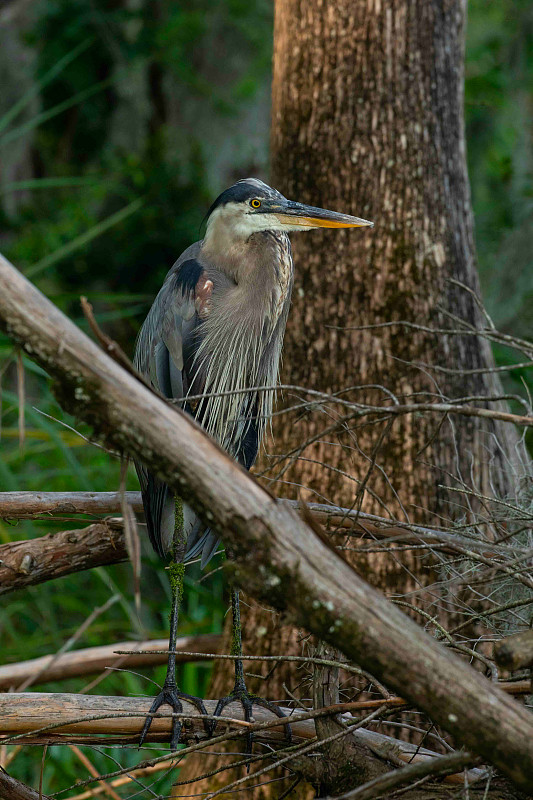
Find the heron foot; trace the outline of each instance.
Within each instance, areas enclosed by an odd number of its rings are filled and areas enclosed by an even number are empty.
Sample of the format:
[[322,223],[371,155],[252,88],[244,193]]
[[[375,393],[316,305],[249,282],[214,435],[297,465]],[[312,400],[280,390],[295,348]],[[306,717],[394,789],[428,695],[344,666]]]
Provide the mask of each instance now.
[[[259,706],[269,711],[281,719],[286,719],[287,716],[278,705],[259,696],[255,695],[249,693],[245,684],[243,681],[237,681],[233,690],[229,695],[219,700],[214,713],[214,717],[220,717],[224,708],[234,702],[240,702],[243,709],[245,721],[249,722],[253,722],[253,706]],[[246,743],[246,755],[250,756],[252,752],[254,736],[253,731],[247,730],[245,739]],[[292,742],[292,730],[290,724],[284,724],[285,736],[289,743]],[[212,730],[214,731],[218,723],[216,721]]]
[[[174,713],[179,714],[183,714],[183,706],[181,701],[184,700],[196,707],[200,714],[207,715],[207,711],[202,699],[180,691],[175,682],[169,682],[165,681],[162,690],[154,699],[144,723],[139,740],[139,748],[143,745],[144,741],[152,723],[153,716],[163,704],[171,707]],[[172,717],[172,730],[170,744],[170,750],[175,751],[179,743],[184,721],[178,717]],[[203,721],[205,731],[208,736],[212,736],[212,725],[205,718]]]

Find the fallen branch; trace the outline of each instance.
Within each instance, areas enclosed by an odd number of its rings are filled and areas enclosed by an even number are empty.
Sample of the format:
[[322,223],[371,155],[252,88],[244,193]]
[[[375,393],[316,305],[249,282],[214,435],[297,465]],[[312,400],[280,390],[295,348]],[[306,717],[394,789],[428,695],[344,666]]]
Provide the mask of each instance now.
[[127,560],[122,521],[106,520],[81,529],[51,533],[35,539],[12,542],[0,546],[0,595],[31,585],[34,585],[78,571]]
[[494,657],[497,664],[503,668],[512,671],[533,666],[533,628],[526,631],[504,639],[494,645]]
[[[0,745],[8,738],[18,743],[55,745],[65,743],[85,744],[97,742],[101,744],[127,744],[136,742],[153,698],[112,697],[108,696],[40,693],[0,694]],[[245,722],[241,705],[236,702],[226,707],[222,715],[227,721],[219,724],[216,734],[224,732],[236,736],[243,735],[246,729],[255,729],[255,741],[273,744],[287,744],[280,720],[261,707],[254,707],[254,723]],[[354,735],[356,740],[383,760],[394,757],[406,763],[415,760],[424,762],[437,756],[433,751],[361,727]],[[339,713],[337,706],[307,713],[295,712],[289,708],[284,709],[292,728],[294,743],[311,740],[316,736],[313,715]],[[202,718],[195,707],[184,701],[184,717],[183,739],[185,743],[203,741],[210,745],[212,740],[206,738]],[[164,710],[154,716],[147,740],[154,742],[169,742],[172,712]],[[218,701],[204,700],[208,716],[214,713]],[[350,714],[343,718],[346,723],[353,723],[354,719]]]
[[[43,515],[63,514],[67,515],[78,514],[112,514],[121,512],[120,492],[30,492],[21,491],[19,492],[0,492],[0,518],[11,519],[32,518]],[[142,502],[140,492],[125,492],[126,502],[136,511],[142,511]]]
[[38,792],[12,777],[0,767],[0,797],[4,800],[50,800],[47,795]]
[[[309,502],[306,506],[320,524],[330,530],[349,531],[361,536],[383,540],[392,539],[398,544],[414,544],[432,547],[440,546],[454,552],[459,547],[468,548],[472,551],[484,553],[489,557],[496,553],[513,555],[513,548],[485,542],[481,539],[464,536],[458,532],[439,530],[383,518],[375,515],[337,506]],[[118,514],[122,512],[120,493],[108,492],[0,492],[0,517],[9,520],[41,517],[46,515],[65,514]],[[141,492],[125,492],[126,502],[137,512],[143,512]],[[286,500],[287,504],[296,509],[301,509],[298,501]],[[114,521],[119,526],[119,520]]]
[[[52,654],[34,659],[0,666],[0,691],[12,690],[38,674],[38,684],[92,674],[113,666],[130,669],[148,666],[154,666],[166,663],[168,658],[168,641],[163,639],[144,642],[118,642],[113,644],[81,649],[59,655]],[[200,634],[202,635],[181,637],[177,640],[176,653],[177,664],[214,659],[228,659],[233,660],[238,657],[221,654],[216,651],[222,639],[221,634]],[[385,699],[373,699],[347,703],[353,711],[376,708],[382,705],[395,706],[408,705],[405,700],[397,696],[390,696]],[[531,688],[529,680],[501,681],[497,684],[499,689],[512,696],[530,694]],[[268,662],[298,661],[302,663],[313,663],[307,657],[267,656],[243,655],[243,662]],[[345,703],[338,705],[338,712],[347,711]],[[349,665],[339,662],[338,667],[347,669]]]
[[[81,676],[103,671],[107,668],[119,666],[124,669],[130,669],[166,663],[168,658],[168,640],[159,639],[146,642],[124,642],[82,649],[62,654],[56,658],[54,654],[26,661],[0,666],[0,691],[12,690],[35,676],[38,676],[38,684]],[[205,634],[194,636],[186,636],[178,639],[176,645],[176,663],[184,663],[199,660],[216,650],[221,641],[221,634]],[[121,654],[117,656],[116,650],[122,650]],[[125,656],[125,652],[132,653]]]
[[66,408],[90,423],[111,446],[139,459],[194,507],[205,523],[219,530],[236,561],[228,566],[235,580],[256,598],[290,614],[292,620],[334,646],[422,710],[468,748],[496,766],[520,787],[528,788],[533,781],[533,720],[530,713],[441,645],[361,579],[287,504],[276,499],[212,442],[192,419],[163,401],[113,361],[5,260],[0,256],[0,326],[51,374],[56,395]]
[[[145,715],[151,703],[149,699],[71,695],[29,694],[0,695],[0,718],[4,727],[17,733],[0,741],[33,744],[67,744],[76,741],[82,744],[135,744]],[[255,740],[275,749],[287,744],[279,719],[259,707],[254,714],[254,722],[244,722],[242,708],[238,702],[226,710],[213,737],[207,739],[202,721],[195,708],[184,703],[184,726],[182,736],[185,743],[193,742],[172,756],[180,759],[192,752],[206,750],[243,735],[246,730],[254,730]],[[352,716],[346,714],[342,719],[348,728],[342,734],[347,748],[358,749],[369,768],[362,768],[361,776],[376,774],[376,765],[381,764],[377,771],[383,771],[387,762],[397,764],[433,761],[438,756],[433,751],[357,726]],[[316,740],[314,719],[336,713],[337,707],[327,707],[305,713],[295,712],[289,718],[293,733],[293,744],[281,753],[292,751],[290,758],[297,757],[301,760],[305,752],[321,747],[321,742]],[[168,740],[172,713],[155,714],[148,739],[152,741]],[[107,774],[94,776],[94,781],[109,780],[119,775],[131,774],[131,766]],[[135,770],[156,766],[168,760],[168,755],[141,762]],[[484,774],[480,769],[470,770],[469,777],[474,780]],[[463,781],[463,775],[450,775],[447,780],[456,784]],[[212,715],[217,701],[206,701],[207,711]],[[80,787],[94,782],[90,779],[79,782]],[[14,710],[9,700],[15,701]],[[289,709],[283,709],[288,716]],[[36,730],[35,725],[43,726]]]

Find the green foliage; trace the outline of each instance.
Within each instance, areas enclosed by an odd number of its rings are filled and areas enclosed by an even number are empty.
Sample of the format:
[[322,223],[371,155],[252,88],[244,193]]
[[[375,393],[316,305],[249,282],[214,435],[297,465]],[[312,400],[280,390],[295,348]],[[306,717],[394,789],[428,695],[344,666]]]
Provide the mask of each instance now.
[[[2,185],[3,198],[23,191],[24,201],[16,203],[16,213],[2,213],[2,250],[83,327],[78,296],[86,293],[95,306],[97,321],[131,353],[135,334],[168,268],[183,249],[196,239],[210,196],[201,137],[193,131],[174,140],[173,104],[185,97],[209,102],[211,116],[236,117],[245,103],[252,103],[262,63],[268,78],[269,35],[261,40],[265,57],[260,64],[251,54],[256,44],[249,36],[260,5],[235,6],[242,20],[222,46],[241,51],[240,61],[218,87],[208,79],[217,50],[207,39],[225,35],[232,24],[224,9],[194,2],[178,8],[173,4],[136,4],[134,10],[90,0],[61,1],[41,3],[39,16],[25,40],[37,54],[35,84],[13,112],[0,119],[0,156],[9,160],[14,142],[30,139],[36,178]],[[4,663],[57,652],[93,611],[115,596],[119,599],[91,624],[74,646],[83,647],[124,640],[167,636],[171,586],[164,566],[143,541],[142,608],[139,619],[134,608],[131,570],[127,563],[73,575],[6,598],[0,618],[0,638]],[[90,439],[91,431],[58,408],[41,370],[24,358],[26,439],[23,451],[18,448],[18,405],[14,362],[3,373],[2,426],[1,490],[111,490],[119,488],[120,463],[59,423],[66,423]],[[200,568],[195,564],[186,571],[179,634],[218,632],[223,622],[222,577],[219,571],[199,584]],[[52,793],[86,776],[85,770],[67,747],[48,751],[42,791]],[[153,679],[163,684],[164,666],[141,675],[112,671],[92,691],[96,693],[154,695]],[[40,522],[0,523],[0,542],[30,537],[84,523],[78,518]],[[210,666],[203,663],[179,666],[178,679],[183,690],[205,695]],[[31,749],[23,749],[12,765],[13,774],[35,786],[39,781],[40,760]],[[87,752],[97,769],[104,772],[115,767],[113,750]],[[78,678],[44,686],[47,691],[79,692],[90,680]],[[12,359],[12,344],[0,337],[0,370]],[[169,793],[171,779],[164,775],[151,783],[162,796]],[[120,748],[120,764],[136,764],[140,754]],[[20,119],[37,95],[43,111]],[[127,488],[138,489],[136,477],[130,471]],[[164,75],[176,82],[165,96]],[[132,86],[142,99],[131,96]]]
[[533,339],[533,168],[533,141],[531,134],[533,123],[533,8],[529,0],[504,0],[498,3],[487,3],[482,0],[471,0],[469,7],[465,94],[469,170],[475,211],[477,249],[486,302],[498,326],[507,332]]
[[[470,0],[466,56],[465,107],[469,172],[475,216],[477,253],[485,303],[498,329],[529,340],[533,339],[533,140],[531,136],[533,125],[533,7],[528,0],[503,0],[498,3],[487,3],[482,0]],[[502,376],[506,391],[523,396],[524,388],[533,396],[533,369],[512,371]],[[498,346],[494,351],[497,364],[503,366],[523,362],[523,355]],[[533,435],[528,432],[528,443],[533,448]]]

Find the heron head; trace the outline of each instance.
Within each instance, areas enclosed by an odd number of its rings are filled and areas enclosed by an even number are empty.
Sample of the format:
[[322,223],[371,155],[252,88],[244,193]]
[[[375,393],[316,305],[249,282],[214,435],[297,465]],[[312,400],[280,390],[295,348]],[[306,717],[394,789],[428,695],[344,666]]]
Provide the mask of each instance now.
[[374,227],[372,222],[349,215],[311,206],[288,200],[283,195],[260,180],[253,178],[247,178],[238,182],[223,192],[214,202],[208,212],[206,237],[210,235],[210,230],[223,227],[226,233],[236,238],[248,239],[252,234],[264,231],[280,231],[284,232],[308,230],[316,228],[339,228]]

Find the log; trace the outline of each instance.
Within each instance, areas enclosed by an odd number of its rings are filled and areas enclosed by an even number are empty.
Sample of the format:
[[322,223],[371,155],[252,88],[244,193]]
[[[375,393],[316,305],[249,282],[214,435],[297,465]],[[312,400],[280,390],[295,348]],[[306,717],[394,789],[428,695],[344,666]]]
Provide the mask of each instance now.
[[[91,695],[34,693],[0,694],[0,745],[4,736],[25,735],[17,743],[40,745],[87,744],[111,745],[136,743],[152,698],[115,697]],[[384,762],[425,763],[433,761],[440,756],[433,751],[409,742],[404,742],[366,728],[360,728],[349,734],[350,738],[370,756]],[[206,739],[205,729],[195,707],[184,701],[184,712],[187,716],[182,731],[182,741],[186,744],[195,744]],[[229,721],[218,725],[215,736],[225,733],[244,734],[247,724],[240,703],[232,703],[221,715]],[[292,714],[291,728],[295,744],[304,743],[316,736],[314,719],[299,720],[295,718],[299,713],[287,708],[282,708],[288,717]],[[163,709],[153,720],[146,741],[157,743],[168,742],[171,730],[170,709]],[[254,740],[273,747],[288,744],[281,726],[275,725],[266,729],[255,731]],[[276,718],[262,707],[254,707],[254,725],[276,722]],[[216,700],[204,700],[207,713],[213,715],[217,704]],[[463,773],[447,777],[450,783],[464,783]],[[471,769],[468,774],[473,779],[483,774],[482,769]],[[343,715],[342,720],[349,725],[355,720],[351,715]],[[53,725],[55,729],[48,731],[40,730]]]
[[[119,741],[125,743],[137,740],[153,698],[112,697],[108,696],[29,692],[25,693],[0,693],[0,736],[5,737],[20,734],[29,734],[18,742],[55,745],[65,743],[85,744],[96,741],[103,744]],[[391,752],[405,762],[434,758],[437,754],[430,750],[362,727],[351,735],[385,761]],[[195,742],[206,738],[204,727],[195,707],[184,701],[184,712],[188,717],[182,733],[184,742]],[[171,710],[164,707],[154,719],[146,740],[154,742],[168,742],[171,731]],[[218,726],[217,735],[228,730],[244,733],[246,726],[241,705],[236,702],[225,708],[222,717],[237,721]],[[314,720],[308,719],[301,721],[292,721],[291,726],[295,743],[311,739],[316,735]],[[277,744],[286,744],[283,726],[277,726],[255,733],[255,740]],[[258,724],[277,720],[269,711],[254,705],[254,721]],[[204,700],[207,713],[214,714],[217,700]],[[60,726],[38,734],[32,732],[51,725]],[[348,723],[355,721],[351,715],[344,715],[343,720]],[[287,715],[296,714],[292,709],[281,708]]]
[[[167,660],[168,642],[166,638],[142,642],[123,642],[77,650],[57,656],[53,654],[30,660],[0,666],[0,690],[5,691],[15,688],[34,676],[38,676],[36,683],[41,684],[52,681],[58,681],[102,671],[120,662],[121,668],[134,668],[164,664]],[[204,634],[202,635],[180,637],[176,644],[176,663],[191,662],[202,659],[201,654],[216,653],[222,638],[219,634]],[[116,650],[131,651],[131,655],[117,655]],[[200,655],[190,655],[191,651]],[[150,650],[157,651],[152,653],[145,652]],[[138,654],[137,650],[144,651]]]
[[198,512],[206,525],[213,526],[222,536],[235,561],[226,567],[235,581],[255,598],[289,614],[292,620],[340,650],[433,719],[472,752],[495,765],[519,787],[528,788],[533,784],[533,718],[529,712],[441,645],[367,583],[284,502],[276,499],[204,434],[199,425],[158,396],[112,360],[92,342],[4,258],[0,256],[0,327],[51,375],[57,400],[68,410],[89,423],[110,446],[142,461]]
[[31,788],[12,777],[0,767],[0,797],[3,800],[51,800],[48,796],[41,793]]
[[503,668],[512,671],[533,666],[533,628],[526,631],[504,639],[494,645],[494,657],[498,665]]
[[8,543],[0,546],[0,595],[79,571],[99,566],[121,562],[128,559],[121,520],[106,520],[77,530],[70,530],[48,534],[39,538]]

